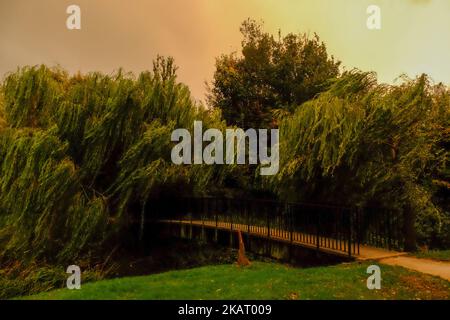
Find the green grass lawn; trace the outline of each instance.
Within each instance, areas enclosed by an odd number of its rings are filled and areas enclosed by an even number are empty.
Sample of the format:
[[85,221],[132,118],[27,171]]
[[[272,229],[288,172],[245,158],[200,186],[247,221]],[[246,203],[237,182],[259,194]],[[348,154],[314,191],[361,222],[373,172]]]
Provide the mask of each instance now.
[[441,261],[450,261],[450,250],[431,250],[429,251],[416,253],[413,255],[419,258],[424,258],[436,260]]
[[361,264],[355,263],[336,266],[300,269],[273,263],[254,262],[250,267],[240,268],[235,265],[228,265],[210,266],[180,271],[173,271],[154,275],[107,280],[84,284],[80,290],[61,289],[28,297],[26,299],[450,299],[450,283],[444,280],[421,274],[398,267],[381,265],[382,275],[382,290],[368,290],[366,284],[368,263]]

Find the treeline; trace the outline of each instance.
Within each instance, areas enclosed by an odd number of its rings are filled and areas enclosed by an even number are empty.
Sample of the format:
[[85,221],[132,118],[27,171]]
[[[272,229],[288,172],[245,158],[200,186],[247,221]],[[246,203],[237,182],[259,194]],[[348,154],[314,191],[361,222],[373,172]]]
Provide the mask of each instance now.
[[[425,74],[415,79],[405,79],[400,86],[378,85],[374,73],[355,72],[343,73],[327,91],[300,106],[290,115],[280,120],[280,173],[272,178],[269,184],[281,198],[287,199],[319,202],[323,199],[353,205],[386,208],[393,214],[400,214],[415,227],[420,244],[437,247],[450,245],[449,176],[448,161],[449,147],[450,91],[443,85],[432,85]],[[416,243],[411,243],[407,249],[414,250]]]
[[171,132],[176,128],[191,128],[194,120],[201,120],[205,125],[220,128],[225,127],[217,112],[207,110],[194,102],[187,87],[176,81],[175,68],[171,59],[158,58],[153,71],[140,74],[137,78],[120,71],[111,76],[95,73],[71,76],[61,69],[50,69],[44,66],[22,68],[5,79],[3,86],[2,116],[3,124],[0,133],[0,241],[0,261],[11,260],[43,259],[55,262],[70,261],[100,245],[112,231],[118,231],[130,218],[129,207],[145,208],[146,203],[164,193],[200,193],[210,185],[218,187],[227,175],[232,176],[236,166],[176,166],[171,163]]
[[223,55],[216,60],[216,69],[209,93],[209,104],[220,110],[228,125],[237,125],[243,127],[280,127],[280,173],[266,181],[262,181],[263,188],[276,194],[281,200],[327,202],[349,205],[362,205],[386,208],[405,217],[414,225],[420,242],[432,246],[450,246],[450,170],[447,165],[450,146],[450,90],[442,84],[435,84],[424,74],[413,80],[401,75],[397,85],[377,84],[375,73],[355,71],[341,73],[339,61],[327,53],[326,45],[315,35],[311,38],[304,34],[272,35],[264,31],[262,25],[252,20],[246,20],[241,26],[243,37],[241,52]]
[[[397,212],[407,212],[416,225],[420,241],[431,246],[450,246],[450,172],[448,166],[448,154],[450,142],[450,90],[441,84],[434,85],[424,74],[416,79],[403,79],[400,85],[383,85],[377,83],[375,74],[356,71],[340,73],[339,63],[327,54],[325,45],[316,38],[298,35],[275,38],[263,32],[258,24],[248,21],[243,24],[243,53],[219,58],[209,97],[210,108],[194,101],[187,86],[177,81],[175,64],[171,58],[156,58],[153,70],[134,76],[121,70],[111,75],[95,73],[69,75],[64,69],[41,66],[21,68],[5,77],[0,90],[0,262],[3,269],[19,261],[22,266],[39,262],[62,265],[81,259],[85,261],[102,260],[113,243],[121,243],[120,232],[154,200],[166,197],[224,194],[246,196],[264,195],[284,200],[378,206]],[[205,165],[177,166],[171,163],[171,132],[176,128],[192,128],[194,120],[200,120],[206,128],[224,129],[230,126],[280,128],[280,170],[277,175],[263,178],[255,166],[239,165]]]

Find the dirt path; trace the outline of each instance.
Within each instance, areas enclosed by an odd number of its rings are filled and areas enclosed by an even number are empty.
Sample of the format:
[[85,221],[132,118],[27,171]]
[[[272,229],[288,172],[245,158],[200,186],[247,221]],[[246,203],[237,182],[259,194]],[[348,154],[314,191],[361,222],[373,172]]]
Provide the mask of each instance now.
[[428,274],[440,277],[449,281],[450,281],[450,262],[443,262],[427,259],[422,259],[414,257],[408,256],[398,256],[379,260],[379,262],[390,265],[399,266],[417,271]]

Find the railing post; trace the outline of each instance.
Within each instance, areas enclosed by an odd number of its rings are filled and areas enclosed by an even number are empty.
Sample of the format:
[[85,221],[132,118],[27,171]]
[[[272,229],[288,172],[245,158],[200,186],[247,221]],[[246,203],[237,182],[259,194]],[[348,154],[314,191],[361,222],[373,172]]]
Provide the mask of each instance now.
[[214,200],[215,207],[214,205],[215,217],[215,230],[214,235],[216,244],[218,241],[218,200],[216,197]]
[[[230,210],[229,211],[230,205],[228,206],[228,210],[230,214],[231,227],[231,231],[233,231],[233,212],[234,211]],[[231,200],[228,200],[228,204],[232,203],[231,202]]]
[[350,258],[352,255],[352,216],[354,209],[350,209],[350,211],[348,215],[348,225],[349,223],[348,230],[348,254]]
[[190,217],[190,238],[192,241],[193,235],[193,215],[191,210]]
[[215,219],[216,229],[218,228],[218,218],[217,207],[217,203],[216,201],[215,215]]
[[179,214],[179,221],[181,226],[183,219],[184,221],[183,217],[184,213],[182,210],[181,212],[179,211],[176,213]]
[[269,214],[270,210],[267,209],[267,206],[266,208],[267,224],[267,232],[269,240],[270,238],[270,223]]
[[391,229],[391,222],[392,214],[390,214],[386,211],[385,210],[386,214],[385,213],[387,220],[388,236],[388,250],[390,250],[392,249],[391,240],[392,242]]
[[202,203],[201,206],[202,206],[201,211],[201,218],[203,228],[204,226],[204,221],[205,211],[207,211],[207,206],[205,210],[206,201],[206,198],[202,198],[201,203]]
[[318,251],[320,248],[320,230],[319,225],[320,219],[319,214],[316,213],[316,246]]
[[293,216],[291,208],[289,204],[287,204],[288,215],[290,224],[290,242],[292,246],[293,240]]
[[357,253],[359,256],[360,252],[360,247],[362,234],[361,233],[362,212],[362,211],[361,207],[358,207],[357,212],[357,249]]
[[247,199],[245,209],[246,210],[247,218],[247,233],[250,234],[250,216],[249,203]]

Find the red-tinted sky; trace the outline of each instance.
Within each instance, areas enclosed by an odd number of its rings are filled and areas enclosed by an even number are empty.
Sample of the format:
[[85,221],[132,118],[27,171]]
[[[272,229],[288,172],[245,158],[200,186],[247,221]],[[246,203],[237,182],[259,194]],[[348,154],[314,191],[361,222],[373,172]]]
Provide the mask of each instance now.
[[[84,72],[96,70],[111,72],[119,67],[135,72],[151,68],[153,60],[157,54],[174,56],[179,67],[179,79],[189,85],[195,97],[203,99],[205,91],[204,81],[212,79],[215,57],[239,49],[240,41],[239,24],[248,17],[265,21],[267,31],[276,33],[279,27],[284,32],[316,32],[326,42],[330,52],[340,59],[347,68],[355,67],[378,72],[381,81],[391,82],[402,73],[413,76],[422,72],[428,73],[436,80],[450,84],[450,1],[446,0],[228,0],[44,0],[37,1],[22,0],[0,0],[0,77],[18,66],[45,63],[51,65],[58,64],[72,72],[80,70]],[[382,11],[382,29],[376,31],[366,29],[366,9],[369,4],[378,4]],[[74,3],[81,7],[82,30],[67,30],[65,22],[67,18],[66,7]]]

